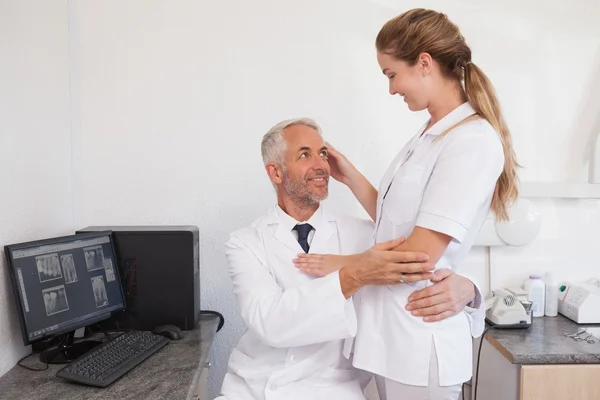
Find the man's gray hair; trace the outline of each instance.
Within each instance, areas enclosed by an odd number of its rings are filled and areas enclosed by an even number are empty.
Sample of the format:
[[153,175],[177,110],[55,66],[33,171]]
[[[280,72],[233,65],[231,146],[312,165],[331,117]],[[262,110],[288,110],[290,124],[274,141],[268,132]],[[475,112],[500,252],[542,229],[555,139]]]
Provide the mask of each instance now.
[[261,145],[261,151],[264,164],[275,163],[285,169],[285,156],[287,149],[287,145],[283,137],[284,130],[290,126],[299,125],[303,125],[311,128],[318,132],[318,134],[322,136],[322,131],[320,127],[313,119],[307,118],[298,118],[294,119],[291,119],[280,122],[271,128],[263,137]]

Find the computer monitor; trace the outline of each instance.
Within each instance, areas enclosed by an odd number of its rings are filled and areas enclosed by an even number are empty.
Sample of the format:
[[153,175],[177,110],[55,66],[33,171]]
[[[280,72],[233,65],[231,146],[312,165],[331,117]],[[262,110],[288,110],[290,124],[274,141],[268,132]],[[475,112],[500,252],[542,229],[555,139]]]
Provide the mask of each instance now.
[[74,343],[74,332],[78,329],[101,321],[110,317],[113,312],[125,310],[125,300],[116,263],[115,251],[110,230],[104,232],[80,234],[5,246],[5,252],[21,324],[23,340],[25,345],[66,334],[62,343],[52,351],[42,353],[41,360],[48,363],[63,363],[71,361],[95,346],[98,342],[89,342]]

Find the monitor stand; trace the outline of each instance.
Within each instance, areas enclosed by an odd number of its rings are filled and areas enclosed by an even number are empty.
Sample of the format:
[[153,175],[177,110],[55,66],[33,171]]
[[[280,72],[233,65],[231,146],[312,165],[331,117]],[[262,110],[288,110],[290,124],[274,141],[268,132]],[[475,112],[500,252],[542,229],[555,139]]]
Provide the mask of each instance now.
[[74,331],[68,333],[62,344],[57,347],[45,350],[39,356],[41,362],[48,364],[63,364],[71,362],[102,343],[101,341],[88,340],[74,343]]

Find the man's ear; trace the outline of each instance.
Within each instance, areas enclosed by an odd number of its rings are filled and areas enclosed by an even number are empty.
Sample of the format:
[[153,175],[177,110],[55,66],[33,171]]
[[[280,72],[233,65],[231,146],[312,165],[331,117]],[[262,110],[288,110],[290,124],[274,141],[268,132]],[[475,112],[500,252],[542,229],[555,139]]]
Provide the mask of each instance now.
[[283,171],[281,167],[277,164],[275,163],[268,163],[265,167],[268,175],[272,182],[276,184],[281,184],[283,181]]

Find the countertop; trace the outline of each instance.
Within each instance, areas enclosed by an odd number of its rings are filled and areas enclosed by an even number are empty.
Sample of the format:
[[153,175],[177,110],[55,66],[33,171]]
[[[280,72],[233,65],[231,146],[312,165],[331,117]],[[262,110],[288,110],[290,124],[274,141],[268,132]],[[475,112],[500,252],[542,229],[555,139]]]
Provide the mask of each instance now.
[[[198,326],[193,330],[184,332],[184,339],[171,342],[107,388],[101,389],[72,383],[55,376],[56,372],[65,365],[50,365],[47,370],[35,373],[17,365],[0,378],[0,398],[7,400],[11,399],[64,400],[109,399],[113,400],[136,399],[191,399],[213,341],[219,321],[218,317],[211,315],[202,315]],[[36,354],[21,363],[36,368],[43,367]]]
[[533,318],[532,326],[527,329],[490,329],[486,335],[486,339],[512,363],[517,364],[596,364],[600,363],[600,338],[591,337],[596,343],[591,344],[584,341],[578,342],[563,335],[567,333],[574,334],[581,331],[587,325],[579,325],[560,314],[556,317],[543,317]]

